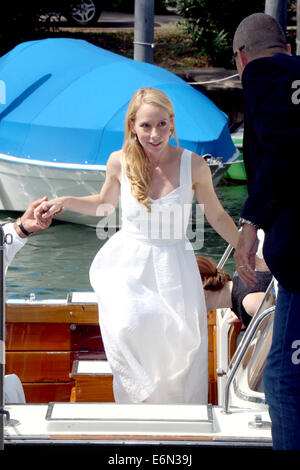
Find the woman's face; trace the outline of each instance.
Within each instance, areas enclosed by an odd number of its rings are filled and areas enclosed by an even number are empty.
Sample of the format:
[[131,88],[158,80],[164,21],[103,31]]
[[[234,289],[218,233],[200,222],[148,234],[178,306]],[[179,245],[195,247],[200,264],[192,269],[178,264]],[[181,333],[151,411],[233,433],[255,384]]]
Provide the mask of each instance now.
[[155,155],[159,156],[166,148],[169,142],[171,134],[174,128],[174,123],[167,110],[157,105],[147,104],[143,103],[137,111],[135,120],[131,125],[131,129],[136,135],[146,154],[155,156]]

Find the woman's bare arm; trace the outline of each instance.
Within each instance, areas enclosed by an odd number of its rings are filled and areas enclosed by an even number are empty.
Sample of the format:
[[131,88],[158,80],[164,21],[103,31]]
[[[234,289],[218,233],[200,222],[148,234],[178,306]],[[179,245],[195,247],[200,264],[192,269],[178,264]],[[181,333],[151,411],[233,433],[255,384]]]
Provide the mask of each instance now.
[[118,203],[120,192],[120,186],[121,168],[120,157],[121,151],[111,153],[107,163],[106,177],[102,187],[100,193],[81,197],[69,196],[62,196],[43,203],[35,210],[35,216],[41,224],[44,220],[64,210],[68,210],[91,216],[105,216],[112,212]]
[[238,241],[239,235],[238,229],[232,219],[222,206],[215,192],[213,185],[211,171],[205,160],[197,155],[193,154],[192,163],[192,169],[193,185],[198,203],[205,205],[204,206],[204,212],[207,219],[211,226],[229,243],[234,247],[236,247]]

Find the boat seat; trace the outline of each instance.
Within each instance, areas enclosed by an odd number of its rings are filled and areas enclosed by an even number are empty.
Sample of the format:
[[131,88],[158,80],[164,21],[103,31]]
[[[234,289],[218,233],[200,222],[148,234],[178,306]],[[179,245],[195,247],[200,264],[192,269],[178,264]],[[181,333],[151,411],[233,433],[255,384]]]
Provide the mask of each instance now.
[[24,404],[26,403],[25,396],[22,384],[19,378],[16,374],[7,374],[9,375],[5,375],[4,380],[5,400],[5,404]]
[[75,381],[75,385],[72,390],[70,401],[75,402],[114,402],[113,387],[113,377],[111,369],[107,361],[103,360],[75,360],[73,363],[73,367],[70,376]]

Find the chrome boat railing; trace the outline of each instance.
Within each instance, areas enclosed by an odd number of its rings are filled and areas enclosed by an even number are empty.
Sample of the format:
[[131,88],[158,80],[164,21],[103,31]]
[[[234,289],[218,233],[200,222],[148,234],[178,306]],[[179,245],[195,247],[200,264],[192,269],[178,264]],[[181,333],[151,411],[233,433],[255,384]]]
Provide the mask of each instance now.
[[[265,303],[267,302],[268,297],[274,288],[276,280],[273,278],[269,285],[261,302],[251,322],[248,327],[243,339],[232,358],[229,367],[230,372],[227,378],[224,394],[223,412],[227,414],[230,413],[229,404],[229,397],[230,387],[237,371],[253,338],[259,327],[267,316],[274,312],[276,306],[266,307]],[[217,265],[218,269],[222,269],[227,261],[233,249],[232,245],[228,245],[220,260]]]
[[261,302],[246,331],[243,339],[232,358],[229,368],[230,371],[225,386],[224,397],[223,412],[227,414],[230,413],[229,406],[229,395],[230,387],[232,383],[236,373],[242,361],[253,338],[259,327],[267,316],[271,315],[275,310],[275,305],[267,308],[265,304],[270,294],[274,289],[275,279],[273,278],[269,285]]
[[218,270],[219,269],[223,269],[223,268],[229,257],[233,249],[233,246],[229,244],[226,249],[217,265]]

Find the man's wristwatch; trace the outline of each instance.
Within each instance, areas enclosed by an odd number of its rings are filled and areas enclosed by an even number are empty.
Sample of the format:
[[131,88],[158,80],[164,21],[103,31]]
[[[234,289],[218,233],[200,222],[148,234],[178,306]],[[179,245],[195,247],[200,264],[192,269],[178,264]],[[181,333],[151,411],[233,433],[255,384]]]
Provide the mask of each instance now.
[[247,224],[253,226],[258,229],[259,229],[259,226],[256,224],[246,219],[242,218],[240,218],[239,221],[239,226],[241,227],[245,224]]
[[21,218],[19,217],[16,222],[19,228],[24,235],[28,237],[33,232],[28,232],[24,227],[22,223]]

